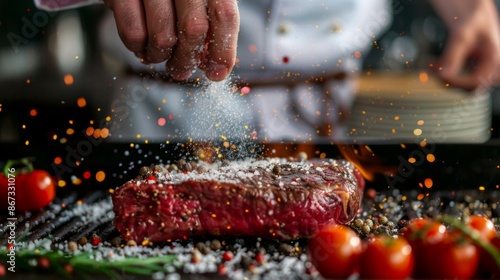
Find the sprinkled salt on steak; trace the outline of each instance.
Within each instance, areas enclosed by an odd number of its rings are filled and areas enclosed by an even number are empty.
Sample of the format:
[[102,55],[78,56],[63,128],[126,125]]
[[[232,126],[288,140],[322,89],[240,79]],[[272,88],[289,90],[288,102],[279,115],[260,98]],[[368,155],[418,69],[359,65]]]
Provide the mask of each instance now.
[[161,242],[194,236],[211,235],[252,236],[266,238],[293,239],[310,236],[317,232],[323,225],[331,223],[348,223],[353,219],[359,209],[365,181],[348,161],[342,160],[319,160],[299,162],[276,158],[267,158],[263,160],[251,159],[231,162],[226,165],[219,163],[200,163],[194,168],[188,168],[183,171],[164,166],[156,166],[137,179],[128,182],[115,190],[112,196],[115,215],[115,226],[125,239],[140,242]]

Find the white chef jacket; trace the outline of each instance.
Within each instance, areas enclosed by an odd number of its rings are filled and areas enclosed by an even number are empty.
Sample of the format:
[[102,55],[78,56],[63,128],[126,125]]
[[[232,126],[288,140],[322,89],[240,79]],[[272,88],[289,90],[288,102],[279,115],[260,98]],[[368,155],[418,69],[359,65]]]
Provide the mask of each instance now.
[[[231,77],[250,87],[250,93],[243,96],[219,97],[212,94],[203,94],[204,89],[176,84],[163,84],[139,75],[117,75],[111,106],[113,111],[110,139],[126,141],[146,139],[150,142],[196,139],[204,140],[208,137],[239,137],[243,134],[270,142],[295,141],[302,143],[321,142],[344,139],[346,134],[341,122],[342,118],[347,116],[353,100],[353,86],[355,76],[360,73],[361,60],[380,33],[388,27],[392,18],[392,11],[389,0],[240,0],[238,4],[240,12],[240,31],[238,39],[237,61]],[[164,71],[164,63],[148,66],[141,64],[137,58],[123,46],[117,34],[113,19],[110,15],[104,21],[100,40],[107,59],[138,72],[160,73]],[[65,2],[67,6],[99,2],[95,0],[35,0],[38,6],[50,10],[61,9],[59,2]],[[222,87],[212,86],[217,91],[224,91]],[[210,133],[216,126],[223,130]],[[203,75],[198,70],[195,76]],[[214,107],[212,112],[206,107]]]

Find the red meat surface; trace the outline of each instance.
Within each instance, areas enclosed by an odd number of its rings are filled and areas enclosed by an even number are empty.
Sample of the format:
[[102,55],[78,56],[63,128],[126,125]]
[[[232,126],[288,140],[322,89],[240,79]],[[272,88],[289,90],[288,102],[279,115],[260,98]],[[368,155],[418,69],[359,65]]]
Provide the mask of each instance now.
[[291,239],[311,236],[326,224],[351,222],[359,209],[364,185],[364,180],[349,162],[342,160],[322,160],[298,162],[275,158],[270,158],[263,160],[234,161],[227,165],[199,163],[205,166],[193,171],[169,171],[164,167],[152,169],[161,171],[152,173],[153,178],[145,176],[128,182],[115,190],[112,196],[115,215],[115,226],[126,240],[162,242],[195,236],[250,236],[266,238]]

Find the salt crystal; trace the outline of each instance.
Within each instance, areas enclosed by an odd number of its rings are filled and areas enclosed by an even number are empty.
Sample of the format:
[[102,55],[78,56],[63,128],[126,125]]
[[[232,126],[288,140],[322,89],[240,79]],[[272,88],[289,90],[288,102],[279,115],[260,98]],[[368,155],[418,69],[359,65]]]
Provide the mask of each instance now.
[[165,280],[180,280],[181,278],[180,274],[176,273],[170,273],[172,274],[168,274],[165,278]]

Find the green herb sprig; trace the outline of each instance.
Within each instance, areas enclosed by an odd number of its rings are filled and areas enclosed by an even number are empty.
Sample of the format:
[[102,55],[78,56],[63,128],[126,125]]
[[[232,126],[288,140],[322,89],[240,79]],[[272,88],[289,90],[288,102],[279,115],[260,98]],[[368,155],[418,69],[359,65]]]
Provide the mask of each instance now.
[[[38,249],[19,249],[16,251],[15,268],[16,272],[26,273],[33,272],[48,271],[70,278],[74,274],[84,278],[88,278],[92,275],[99,274],[103,274],[107,276],[111,279],[122,279],[120,274],[151,275],[156,272],[168,273],[167,266],[174,263],[176,256],[171,254],[157,257],[149,257],[145,258],[133,257],[126,257],[110,260],[106,259],[98,260],[91,258],[96,252],[95,250],[88,252],[78,252],[74,253],[36,248]],[[8,260],[7,252],[3,251],[0,255],[1,264],[6,264]],[[42,262],[48,266],[43,268]]]

